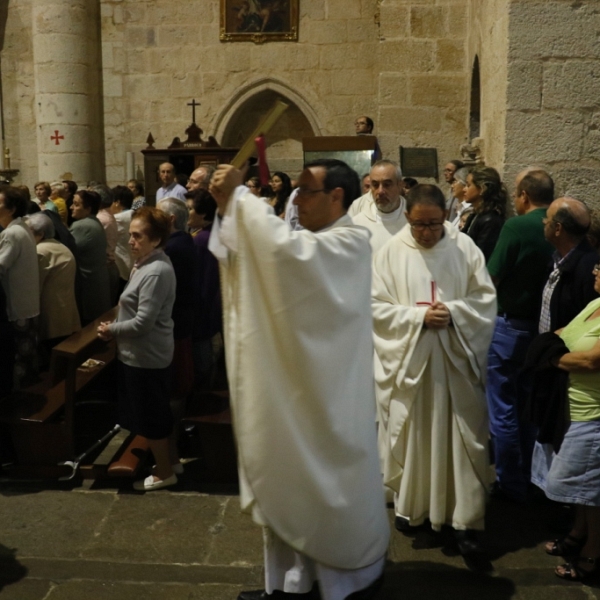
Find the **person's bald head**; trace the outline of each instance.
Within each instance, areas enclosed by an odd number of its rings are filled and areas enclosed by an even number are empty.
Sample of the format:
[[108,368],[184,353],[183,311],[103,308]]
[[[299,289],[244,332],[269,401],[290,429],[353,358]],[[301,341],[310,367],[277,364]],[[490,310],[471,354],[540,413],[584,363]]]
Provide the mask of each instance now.
[[587,206],[582,202],[576,199],[569,197],[563,197],[555,200],[550,204],[546,214],[544,233],[547,240],[556,247],[565,246],[573,246],[579,243],[585,236],[590,228],[591,220],[591,215]]
[[211,178],[215,170],[215,166],[208,164],[201,164],[193,171],[188,180],[186,187],[189,192],[193,192],[199,189],[204,189],[208,190]]
[[167,187],[173,183],[175,179],[175,167],[170,163],[166,162],[159,165],[159,177],[164,187]]

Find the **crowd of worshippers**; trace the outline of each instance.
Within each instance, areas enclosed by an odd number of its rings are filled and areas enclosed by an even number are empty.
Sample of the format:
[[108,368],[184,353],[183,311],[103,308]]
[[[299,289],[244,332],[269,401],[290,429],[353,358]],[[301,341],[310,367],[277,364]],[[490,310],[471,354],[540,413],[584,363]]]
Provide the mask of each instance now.
[[[36,382],[40,372],[49,366],[50,353],[54,346],[116,306],[135,265],[129,230],[132,219],[145,204],[143,183],[131,179],[126,185],[108,186],[93,181],[80,188],[74,181],[38,182],[33,187],[35,194],[32,198],[28,186],[0,185],[0,316],[2,336],[0,343],[3,355],[0,378],[0,397]],[[185,190],[158,200],[158,207],[169,215],[170,230],[165,249],[177,274],[177,298],[172,313],[175,340],[182,341],[190,356],[188,377],[206,378],[212,372],[218,352],[218,337],[221,330],[221,311],[217,263],[207,249],[208,238],[217,205],[206,189],[214,167],[207,165],[196,170]]]
[[[401,168],[391,160],[378,160],[367,174],[343,190],[343,212],[368,231],[372,255],[372,299],[379,454],[385,483],[394,492],[395,524],[399,531],[429,525],[435,530],[450,524],[464,554],[480,551],[475,532],[483,529],[486,499],[491,488],[488,449],[491,443],[495,473],[491,492],[517,502],[527,502],[532,482],[554,501],[576,504],[575,520],[569,536],[546,544],[548,554],[573,558],[555,573],[569,579],[584,579],[600,565],[600,326],[599,228],[597,215],[577,198],[556,198],[550,173],[532,166],[517,175],[513,203],[497,170],[488,166],[467,167],[457,160],[449,161],[443,172],[451,193],[445,198],[439,187],[402,177]],[[121,310],[135,316],[137,304],[129,305],[149,261],[167,284],[156,311],[170,310],[152,322],[153,334],[174,338],[173,362],[177,385],[186,389],[191,378],[210,369],[215,358],[215,338],[222,329],[217,261],[207,248],[218,205],[209,190],[215,167],[201,164],[182,186],[171,163],[159,166],[161,183],[156,196],[157,209],[145,207],[142,185],[136,181],[112,188],[93,182],[83,190],[70,181],[35,184],[35,201],[26,187],[0,187],[0,249],[2,364],[2,395],[35,379],[38,367],[54,345],[121,302]],[[308,179],[306,168],[296,183],[284,172],[274,172],[268,187],[253,177],[246,181],[247,191],[268,204],[268,212],[286,221],[289,233],[305,229],[318,235],[325,224],[311,204],[316,194],[333,194],[324,177]],[[165,445],[153,448],[158,470],[137,488],[149,491],[175,484],[182,466]],[[118,322],[98,328],[103,339],[117,338],[127,356],[127,336],[135,335]],[[169,434],[164,415],[148,425],[148,439],[165,441]],[[175,279],[165,272],[162,247],[172,263]],[[145,384],[128,376],[131,388]]]
[[[307,598],[315,577],[325,598],[355,598],[333,589],[347,577],[363,581],[353,589],[374,591],[385,539],[379,512],[371,512],[380,500],[371,476],[375,467],[393,496],[396,529],[407,532],[424,526],[437,532],[449,526],[468,564],[486,566],[478,532],[483,531],[489,494],[523,504],[540,488],[550,500],[575,506],[569,535],[544,544],[546,553],[568,559],[554,571],[558,577],[583,581],[600,570],[600,267],[593,215],[584,203],[571,197],[555,198],[554,180],[545,169],[530,167],[517,174],[513,202],[496,169],[481,164],[467,169],[458,160],[447,163],[444,173],[453,192],[446,198],[438,186],[416,182],[407,193],[399,166],[388,159],[376,161],[362,183],[370,188],[361,195],[359,176],[340,161],[325,159],[306,164],[283,212],[286,225],[247,188],[240,189],[241,173],[223,166],[217,171],[210,188],[220,208],[210,245],[224,268],[228,319],[238,325],[227,330],[225,344],[236,367],[231,388],[240,461],[243,508],[270,531],[265,537],[265,591],[240,593],[240,600],[266,598],[278,591]],[[378,452],[372,447],[369,418],[362,411],[375,395]],[[379,457],[379,466],[367,465],[371,452]],[[332,577],[328,567],[348,570]],[[271,368],[263,375],[261,365],[266,359]],[[345,477],[350,471],[354,479],[351,486]]]

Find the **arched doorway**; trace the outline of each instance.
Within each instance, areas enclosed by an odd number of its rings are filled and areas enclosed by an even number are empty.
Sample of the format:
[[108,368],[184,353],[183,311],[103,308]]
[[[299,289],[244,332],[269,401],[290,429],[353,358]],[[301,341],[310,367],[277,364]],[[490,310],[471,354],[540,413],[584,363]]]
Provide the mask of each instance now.
[[[290,106],[266,137],[270,171],[284,171],[294,178],[300,173],[303,163],[302,138],[314,136],[319,133],[314,126],[314,118],[312,114],[306,115],[299,105],[304,103],[299,97],[296,102],[289,97],[293,94],[289,94],[280,85],[264,83],[249,88],[225,110],[217,127],[217,138],[222,146],[231,147],[240,147],[252,132],[261,118],[267,114],[277,99],[285,101]],[[305,110],[309,111],[305,105]]]

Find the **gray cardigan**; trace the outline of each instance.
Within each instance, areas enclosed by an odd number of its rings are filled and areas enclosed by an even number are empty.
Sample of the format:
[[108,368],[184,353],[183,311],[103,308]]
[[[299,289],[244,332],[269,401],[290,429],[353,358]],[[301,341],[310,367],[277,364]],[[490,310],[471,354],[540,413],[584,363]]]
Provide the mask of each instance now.
[[0,234],[0,278],[6,295],[8,319],[14,321],[36,317],[40,312],[40,295],[38,261],[35,240],[30,230],[23,222],[21,218],[15,218]]
[[175,299],[176,280],[174,271],[170,261],[163,251],[158,251],[134,270],[119,301],[119,310],[117,320],[108,327],[110,331],[117,341],[118,357],[124,364],[135,367],[153,369],[166,368],[171,364],[174,350],[172,310]]

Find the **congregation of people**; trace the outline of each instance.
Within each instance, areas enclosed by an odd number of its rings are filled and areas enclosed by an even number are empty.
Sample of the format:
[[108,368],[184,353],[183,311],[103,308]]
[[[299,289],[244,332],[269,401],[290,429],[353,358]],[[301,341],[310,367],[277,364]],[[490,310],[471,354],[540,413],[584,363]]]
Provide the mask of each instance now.
[[[120,424],[148,439],[156,464],[151,474],[133,487],[147,492],[174,485],[183,471],[174,432],[180,409],[195,382],[210,376],[223,332],[239,456],[242,507],[265,528],[265,590],[240,594],[241,600],[255,600],[279,593],[310,599],[317,580],[324,600],[369,599],[380,583],[388,540],[383,487],[390,492],[398,531],[451,527],[461,554],[481,556],[486,507],[491,494],[519,504],[531,501],[535,487],[553,501],[575,506],[569,535],[545,544],[546,553],[567,559],[555,574],[568,580],[586,580],[600,569],[600,219],[582,200],[556,196],[552,174],[534,165],[517,174],[513,201],[496,168],[450,160],[443,169],[447,195],[436,185],[405,177],[395,161],[378,158],[367,173],[358,174],[339,160],[322,160],[307,164],[297,179],[277,170],[268,183],[227,166],[200,165],[181,186],[173,164],[160,165],[156,207],[146,206],[142,183],[133,180],[113,188],[94,182],[81,189],[72,181],[36,183],[34,200],[26,187],[0,186],[0,331],[2,396],[33,382],[56,344],[118,305],[116,320],[99,324],[98,336],[118,343]],[[373,128],[372,120],[359,116],[357,125]]]
[[[177,456],[172,413],[180,417],[195,380],[207,386],[218,358],[221,315],[217,260],[207,251],[207,237],[217,207],[206,188],[214,168],[206,164],[207,171],[196,170],[197,182],[192,177],[186,193],[162,198],[155,209],[145,206],[142,183],[134,181],[112,188],[94,181],[81,188],[72,181],[35,184],[35,199],[25,186],[2,186],[0,190],[0,256],[3,357],[0,397],[38,382],[40,374],[49,367],[52,348],[118,305],[119,332],[111,334],[117,339],[119,368],[128,372],[119,379],[120,395],[130,399],[119,403],[120,423],[148,439],[151,447],[161,440],[164,445],[153,449],[162,482],[182,470]],[[158,253],[172,279],[160,280],[158,290],[170,290],[161,306],[151,286],[155,280],[143,278],[143,286],[135,282],[149,267],[143,264],[150,250]],[[149,247],[139,244],[132,229],[142,222],[158,226]],[[165,188],[173,189],[174,168],[167,164],[159,175]],[[162,367],[161,385],[151,378],[156,366]],[[147,410],[153,396],[159,396],[155,408]],[[162,447],[168,448],[169,459],[163,462]],[[153,247],[155,238],[161,242]],[[142,404],[136,407],[136,397]]]

